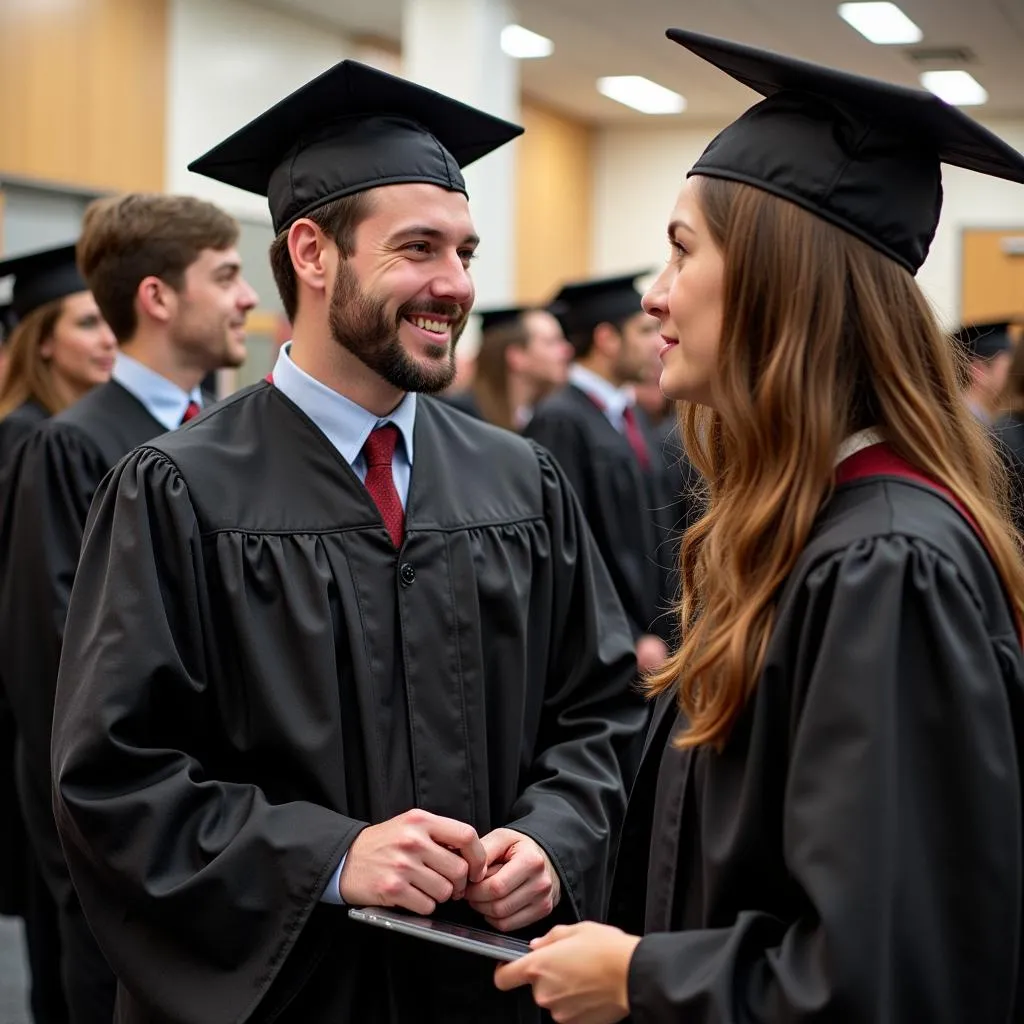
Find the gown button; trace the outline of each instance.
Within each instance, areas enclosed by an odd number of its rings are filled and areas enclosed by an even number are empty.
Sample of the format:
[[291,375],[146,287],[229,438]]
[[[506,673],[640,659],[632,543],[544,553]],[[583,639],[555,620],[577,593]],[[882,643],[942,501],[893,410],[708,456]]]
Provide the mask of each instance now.
[[414,568],[410,563],[406,562],[400,566],[399,573],[401,582],[404,587],[409,587],[415,582],[416,576],[416,572]]

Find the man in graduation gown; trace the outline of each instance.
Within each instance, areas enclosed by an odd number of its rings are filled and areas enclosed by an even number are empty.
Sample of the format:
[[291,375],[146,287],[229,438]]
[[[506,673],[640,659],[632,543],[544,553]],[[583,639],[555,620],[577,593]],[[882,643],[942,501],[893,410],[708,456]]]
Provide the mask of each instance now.
[[[239,363],[244,357],[244,320],[256,297],[241,276],[235,220],[210,204],[186,197],[132,195],[98,202],[87,211],[78,245],[78,262],[89,287],[120,345],[112,379],[39,427],[19,449],[10,477],[15,485],[0,522],[0,645],[5,657],[5,678],[18,730],[17,784],[30,840],[59,907],[65,994],[73,1022],[111,1021],[115,982],[90,934],[69,877],[54,823],[50,774],[51,720],[66,614],[90,501],[102,479],[119,459],[137,445],[179,425],[205,402],[198,384],[211,369]],[[78,666],[71,661],[68,678],[73,687]]]
[[635,282],[639,273],[569,284],[561,289],[553,304],[576,354],[566,387],[537,406],[524,434],[548,448],[572,483],[629,617],[641,670],[656,668],[665,658],[672,627],[668,611],[673,571],[673,551],[667,519],[667,462],[643,411],[637,408],[631,385],[647,379],[660,342],[657,322],[643,311]]
[[473,300],[468,267],[476,242],[460,168],[519,134],[520,129],[423,88],[347,60],[319,76],[191,165],[194,170],[268,196],[277,234],[270,260],[294,334],[267,381],[244,390],[183,429],[137,450],[115,469],[93,507],[68,619],[54,725],[55,806],[71,872],[94,931],[119,978],[118,1022],[225,1022],[526,1022],[537,1017],[527,1002],[493,991],[490,960],[359,924],[338,904],[390,906],[508,932],[604,913],[609,856],[626,801],[619,758],[635,741],[646,715],[632,687],[636,664],[624,615],[570,488],[549,455],[514,434],[482,424],[427,396],[451,383],[455,344]]

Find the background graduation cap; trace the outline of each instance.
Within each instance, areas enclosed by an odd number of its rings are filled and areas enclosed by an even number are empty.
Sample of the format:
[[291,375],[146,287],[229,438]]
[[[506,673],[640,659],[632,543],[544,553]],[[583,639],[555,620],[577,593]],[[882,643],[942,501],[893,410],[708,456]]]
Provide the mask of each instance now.
[[465,193],[466,187],[460,169],[522,134],[522,128],[443,95],[355,61],[345,60],[306,84],[189,165],[189,170],[268,198],[275,231],[280,232],[324,203],[371,188],[399,183],[422,182]]
[[619,323],[642,310],[642,296],[636,285],[637,280],[650,274],[649,268],[630,274],[622,275],[565,284],[548,307],[559,319],[567,336],[590,332],[600,323]]
[[1024,183],[1024,156],[957,109],[928,92],[884,83],[721,39],[679,29],[669,29],[668,37],[766,98],[721,132],[710,144],[689,173],[743,182],[783,197],[851,233],[915,273],[923,263],[937,227],[942,197],[940,162]]
[[493,328],[518,321],[523,314],[537,307],[527,306],[512,306],[514,307],[496,308],[479,311],[477,315],[480,317],[480,332],[485,332]]
[[953,335],[953,339],[970,358],[988,360],[1003,352],[1012,352],[1015,344],[1011,329],[1017,321],[990,321],[962,325]]
[[15,322],[41,306],[71,294],[88,290],[88,286],[80,275],[75,262],[75,244],[67,245],[34,252],[11,258],[0,260],[0,279],[10,277],[14,279],[8,314],[11,322]]

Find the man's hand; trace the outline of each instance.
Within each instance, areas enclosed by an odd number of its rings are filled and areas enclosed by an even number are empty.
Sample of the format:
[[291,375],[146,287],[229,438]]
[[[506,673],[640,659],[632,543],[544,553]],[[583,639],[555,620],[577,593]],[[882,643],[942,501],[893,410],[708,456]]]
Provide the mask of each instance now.
[[488,869],[486,879],[468,885],[466,895],[470,906],[484,917],[494,929],[504,932],[513,931],[527,926],[548,916],[559,902],[561,893],[559,878],[547,855],[533,839],[509,829],[500,828],[483,837],[482,842],[487,853]]
[[378,825],[368,827],[359,834],[349,849],[339,883],[341,897],[348,905],[398,907],[420,915],[432,914],[437,904],[464,897],[467,883],[482,880],[486,874],[489,855],[471,825],[414,809]]
[[637,642],[635,650],[638,669],[641,675],[646,675],[659,669],[668,656],[668,649],[664,641],[654,635],[647,634],[640,637]]

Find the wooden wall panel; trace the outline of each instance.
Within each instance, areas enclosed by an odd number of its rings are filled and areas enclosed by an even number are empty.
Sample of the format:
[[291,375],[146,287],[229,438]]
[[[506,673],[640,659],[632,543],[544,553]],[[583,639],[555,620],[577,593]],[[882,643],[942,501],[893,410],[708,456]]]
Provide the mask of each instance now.
[[526,130],[525,135],[517,142],[516,275],[517,299],[522,303],[547,301],[562,282],[589,275],[593,205],[593,139],[590,127],[538,105],[523,102],[520,119]]
[[166,0],[0,0],[0,173],[101,191],[162,190],[164,177],[166,82],[168,34]]
[[1024,315],[1024,253],[1012,254],[1004,251],[1004,242],[1011,239],[1024,244],[1024,226],[1019,230],[968,229],[963,232],[961,255],[961,318],[963,322],[994,320]]

